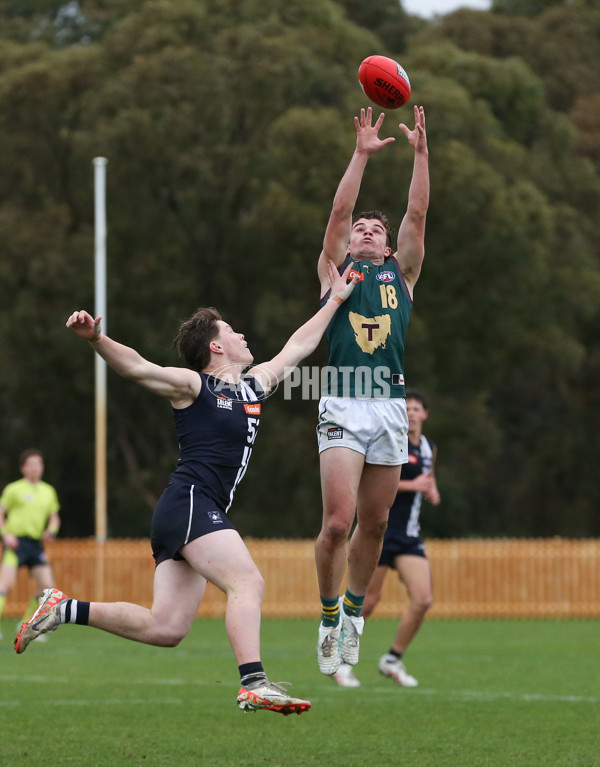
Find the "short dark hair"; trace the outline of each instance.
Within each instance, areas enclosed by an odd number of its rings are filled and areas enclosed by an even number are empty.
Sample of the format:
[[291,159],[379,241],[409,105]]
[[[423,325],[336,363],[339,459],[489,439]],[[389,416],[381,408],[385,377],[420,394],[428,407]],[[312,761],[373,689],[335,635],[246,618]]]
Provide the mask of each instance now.
[[19,468],[22,468],[25,463],[30,457],[35,456],[39,456],[43,460],[43,455],[41,451],[35,448],[30,448],[22,452],[19,457]]
[[203,370],[209,363],[211,354],[209,346],[212,340],[217,336],[219,331],[218,322],[222,320],[220,313],[213,307],[198,308],[191,317],[180,324],[173,342],[173,345],[184,359],[189,367],[199,372]]
[[353,214],[351,222],[353,226],[358,219],[377,219],[382,223],[386,231],[387,245],[394,250],[393,231],[387,216],[380,211],[374,210],[370,211],[364,211]]
[[426,411],[428,409],[426,401],[424,395],[420,391],[415,388],[405,388],[405,400],[413,399],[419,402]]

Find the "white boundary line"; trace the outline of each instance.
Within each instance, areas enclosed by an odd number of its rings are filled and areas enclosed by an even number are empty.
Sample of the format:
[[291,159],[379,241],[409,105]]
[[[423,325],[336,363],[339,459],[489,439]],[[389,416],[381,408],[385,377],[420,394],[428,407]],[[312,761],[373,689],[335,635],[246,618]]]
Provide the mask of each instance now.
[[[541,702],[600,704],[600,696],[588,696],[557,694],[464,690],[457,691],[426,688],[399,690],[397,685],[391,684],[367,689],[370,695],[417,696],[429,696],[457,702],[492,702],[500,700],[535,703]],[[60,700],[37,701],[38,704],[75,705],[108,705],[153,703],[182,704],[181,698],[119,698],[113,699],[88,701],[84,700]],[[127,685],[164,686],[193,686],[212,687],[216,682],[189,680],[178,678],[148,679],[128,679]],[[0,682],[12,682],[42,684],[71,683],[70,678],[32,675],[0,674]],[[333,695],[344,694],[349,696],[353,693],[335,686],[333,682],[326,689]],[[0,701],[0,706],[20,705],[18,700]],[[321,701],[330,695],[322,695],[326,685],[320,684],[319,689]],[[227,686],[237,687],[237,683],[232,683]],[[317,696],[312,696],[312,702],[317,700]],[[28,706],[36,703],[28,701]]]

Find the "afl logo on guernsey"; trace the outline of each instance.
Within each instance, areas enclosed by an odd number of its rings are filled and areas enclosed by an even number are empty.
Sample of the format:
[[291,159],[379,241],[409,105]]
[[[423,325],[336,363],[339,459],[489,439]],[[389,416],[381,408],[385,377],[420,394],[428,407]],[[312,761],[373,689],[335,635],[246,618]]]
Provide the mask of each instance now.
[[376,278],[378,281],[386,283],[393,281],[395,277],[395,273],[392,271],[384,271],[377,273]]

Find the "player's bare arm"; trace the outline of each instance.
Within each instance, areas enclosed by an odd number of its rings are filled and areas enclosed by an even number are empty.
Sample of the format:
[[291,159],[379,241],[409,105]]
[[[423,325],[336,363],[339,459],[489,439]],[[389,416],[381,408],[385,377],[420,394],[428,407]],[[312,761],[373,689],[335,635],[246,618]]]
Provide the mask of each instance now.
[[414,286],[419,277],[424,256],[424,244],[426,215],[429,203],[429,195],[430,189],[425,114],[423,106],[414,106],[415,127],[412,131],[404,124],[400,124],[400,128],[415,151],[412,177],[409,190],[407,210],[399,229],[396,255],[404,278],[412,297]]
[[138,383],[147,389],[170,400],[175,407],[180,408],[192,403],[198,396],[201,386],[201,378],[195,371],[185,368],[159,366],[145,359],[136,350],[114,341],[101,331],[101,317],[93,318],[87,311],[81,310],[73,313],[67,321],[66,327],[71,329],[83,340],[88,341],[96,351],[116,373],[123,377]]
[[357,200],[365,168],[370,156],[388,144],[394,142],[395,138],[380,139],[378,134],[385,116],[382,112],[375,123],[372,122],[372,107],[365,109],[361,109],[360,117],[354,117],[357,138],[356,147],[346,171],[340,182],[334,198],[332,209],[324,237],[323,250],[320,256],[318,266],[318,274],[321,282],[322,292],[326,292],[328,278],[327,263],[330,259],[338,268],[344,261],[351,229],[352,214]]
[[429,473],[422,473],[413,479],[399,480],[398,485],[398,492],[420,492],[426,495],[431,492],[433,485],[433,479]]
[[357,276],[353,277],[351,281],[347,282],[353,264],[351,262],[341,275],[330,260],[327,265],[329,285],[331,289],[331,295],[318,312],[314,315],[292,335],[283,348],[272,360],[256,366],[250,370],[249,374],[257,378],[263,388],[268,390],[284,379],[299,362],[311,354],[317,347],[330,321],[339,307],[351,293],[358,280]]
[[46,528],[44,532],[43,537],[45,541],[50,541],[55,540],[57,534],[60,528],[61,521],[60,516],[58,512],[53,512],[50,516],[48,520]]
[[0,505],[0,529],[2,532],[2,542],[5,548],[15,550],[18,546],[18,541],[16,537],[4,530],[5,525],[6,521],[6,508]]
[[441,495],[437,486],[437,482],[435,474],[435,466],[437,455],[437,446],[435,446],[433,452],[432,468],[431,469],[430,475],[432,479],[432,488],[426,496],[427,500],[433,505],[436,506],[441,503]]

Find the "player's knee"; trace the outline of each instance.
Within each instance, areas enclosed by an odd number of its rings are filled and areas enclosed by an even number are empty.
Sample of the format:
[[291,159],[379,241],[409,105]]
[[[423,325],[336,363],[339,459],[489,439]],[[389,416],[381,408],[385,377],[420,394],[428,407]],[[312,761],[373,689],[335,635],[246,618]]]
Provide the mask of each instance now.
[[359,530],[361,535],[367,537],[379,540],[383,540],[384,535],[387,528],[387,519],[379,519],[371,520],[362,518],[358,522],[357,529]]
[[425,595],[420,595],[413,600],[413,608],[421,614],[425,614],[433,605],[433,596],[430,594],[423,594]]
[[258,570],[257,570],[252,580],[250,585],[255,595],[257,600],[261,603],[264,595],[265,589],[265,582],[262,576]]
[[351,527],[351,523],[340,517],[332,517],[324,523],[322,531],[322,538],[327,544],[334,547],[344,544],[347,540]]
[[184,637],[184,635],[178,634],[171,634],[166,637],[162,645],[167,648],[173,648],[178,646]]
[[163,647],[172,648],[178,646],[188,633],[187,629],[180,625],[173,625],[166,628],[161,638],[162,639],[161,643]]
[[230,595],[236,595],[247,603],[249,602],[261,604],[263,599],[265,588],[265,581],[257,568],[255,570],[245,575],[245,577],[233,585]]

